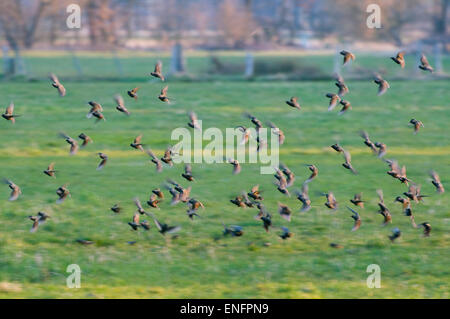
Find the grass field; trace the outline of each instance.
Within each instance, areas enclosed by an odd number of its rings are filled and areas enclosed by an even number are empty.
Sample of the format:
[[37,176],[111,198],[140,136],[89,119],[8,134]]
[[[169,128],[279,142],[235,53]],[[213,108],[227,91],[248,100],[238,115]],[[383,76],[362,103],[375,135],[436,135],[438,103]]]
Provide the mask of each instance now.
[[[9,178],[22,187],[23,194],[16,202],[8,202],[9,189],[6,184],[0,187],[0,261],[0,298],[359,298],[449,298],[449,193],[438,195],[429,180],[428,171],[432,168],[438,172],[445,186],[449,189],[450,163],[449,103],[450,87],[449,81],[392,81],[390,90],[383,96],[377,98],[375,83],[348,81],[350,92],[346,97],[354,108],[343,116],[327,111],[326,92],[335,92],[334,82],[169,82],[169,91],[177,103],[167,106],[156,99],[163,84],[156,82],[65,82],[67,97],[59,98],[48,82],[0,83],[0,101],[3,108],[13,99],[19,117],[15,125],[0,119],[0,176]],[[207,206],[193,222],[187,218],[185,205],[170,206],[166,199],[155,216],[166,222],[183,226],[177,239],[167,240],[155,230],[133,232],[127,224],[136,210],[132,200],[136,195],[144,202],[154,188],[170,177],[187,187],[189,183],[180,177],[183,168],[181,164],[157,174],[146,155],[128,147],[134,137],[143,133],[143,141],[159,155],[171,143],[170,134],[174,128],[186,126],[189,110],[194,110],[203,121],[203,127],[224,128],[250,124],[241,114],[248,110],[262,120],[275,122],[287,135],[279,158],[297,174],[295,189],[310,174],[303,164],[314,163],[320,170],[319,177],[310,184],[310,195],[313,207],[308,213],[299,213],[300,202],[276,192],[272,175],[259,175],[259,164],[243,164],[242,173],[233,177],[229,164],[193,164],[193,172],[197,179],[192,185],[192,195]],[[422,193],[432,196],[413,206],[417,223],[428,221],[433,227],[431,237],[424,238],[420,229],[414,229],[394,198],[407,188],[386,174],[388,167],[370,153],[357,133],[362,129],[367,130],[373,139],[388,144],[387,158],[394,158],[407,167],[409,177],[422,186]],[[289,227],[295,236],[285,241],[280,239],[276,228],[266,235],[260,221],[254,220],[255,209],[239,209],[228,201],[243,190],[248,190],[255,184],[260,184],[266,206],[272,214],[274,225]],[[363,192],[367,208],[360,210],[363,226],[356,232],[350,232],[353,222],[346,208],[350,198],[357,192]],[[75,138],[81,131],[91,136],[94,142],[74,156],[68,156],[69,145],[57,135],[60,130]],[[377,213],[376,188],[382,188],[393,217],[393,224],[382,228],[382,216]],[[360,174],[355,176],[342,167],[342,157],[328,147],[337,140],[351,152],[353,164]],[[74,262],[82,268],[81,289],[66,288],[66,267]],[[103,104],[107,121],[96,124],[85,117],[90,99]],[[378,264],[381,268],[381,289],[369,289],[366,285],[368,264]],[[245,234],[241,237],[213,240],[222,234],[222,223],[243,225]],[[30,233],[31,222],[26,217],[44,210],[52,217],[35,233]],[[132,115],[127,117],[114,110],[112,96],[118,92],[122,94]],[[340,206],[335,213],[323,206],[326,199],[317,192],[334,191]],[[73,196],[61,205],[56,204],[56,188],[67,182]],[[276,213],[277,201],[287,204],[295,213],[289,224]],[[293,95],[299,96],[303,109],[299,111],[289,108],[283,101]],[[96,171],[99,150],[109,155],[110,159],[103,171]],[[52,160],[56,163],[57,179],[48,178],[42,172]],[[421,120],[425,126],[416,136],[408,123],[412,117]],[[138,102],[126,97],[126,90],[141,85]],[[404,232],[397,242],[391,243],[387,237],[395,226]],[[115,215],[109,209],[115,202],[123,205],[123,212]],[[94,240],[94,245],[82,246],[74,241],[80,238]],[[343,249],[330,248],[331,241],[343,244]]]

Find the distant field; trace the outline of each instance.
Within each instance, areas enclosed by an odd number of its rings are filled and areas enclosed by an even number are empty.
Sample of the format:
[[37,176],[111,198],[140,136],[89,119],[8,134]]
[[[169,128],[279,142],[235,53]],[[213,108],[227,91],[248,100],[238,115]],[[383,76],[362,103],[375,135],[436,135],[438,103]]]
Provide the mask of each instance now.
[[[115,53],[111,52],[90,52],[82,51],[72,54],[67,51],[29,51],[23,53],[25,64],[30,78],[43,78],[47,76],[49,71],[58,73],[60,77],[79,79],[87,78],[94,79],[104,79],[120,81],[145,81],[148,74],[157,60],[161,60],[167,72],[170,68],[170,52],[119,51]],[[283,79],[288,76],[298,79],[323,79],[331,77],[333,73],[335,56],[332,51],[315,52],[287,51],[259,52],[254,52],[256,79]],[[185,58],[187,74],[181,79],[189,80],[230,79],[234,80],[242,78],[245,70],[245,52],[239,51],[185,51]],[[380,72],[389,77],[407,78],[412,77],[420,77],[417,66],[417,57],[413,54],[407,54],[406,59],[406,66],[404,70],[396,67],[389,58],[397,52],[376,53],[376,54],[358,52],[356,60],[351,67],[347,67],[341,70],[343,77],[369,77],[375,71]],[[225,67],[219,72],[212,67],[211,59],[214,55]],[[444,55],[442,61],[443,68],[447,73],[450,68],[450,56]],[[431,65],[435,65],[434,54],[426,52]],[[77,72],[76,64],[79,64],[81,74]]]
[[[137,77],[132,83],[82,81],[66,82],[67,96],[59,99],[48,82],[0,83],[0,103],[3,108],[13,99],[19,117],[14,125],[0,118],[0,176],[9,178],[22,187],[23,195],[15,202],[7,202],[9,190],[6,184],[0,187],[0,258],[0,297],[7,298],[312,298],[449,298],[449,239],[450,145],[449,120],[450,85],[448,81],[391,81],[391,90],[381,97],[376,96],[376,86],[370,82],[348,81],[350,92],[346,97],[353,105],[353,110],[342,116],[327,111],[326,92],[336,91],[332,81],[298,82],[169,82],[169,91],[177,102],[167,106],[156,99],[163,84],[139,80],[158,57],[126,58],[123,66],[127,73]],[[310,194],[313,208],[307,213],[299,213],[300,203],[293,197],[287,198],[276,191],[272,175],[259,175],[259,165],[244,164],[241,174],[232,177],[230,165],[193,164],[193,172],[197,179],[192,185],[192,196],[204,202],[206,209],[198,212],[202,217],[192,221],[187,218],[185,205],[170,206],[167,199],[155,213],[162,221],[183,226],[177,239],[167,240],[155,230],[133,232],[127,224],[135,211],[132,199],[137,195],[144,203],[152,190],[170,177],[187,187],[189,183],[181,178],[182,164],[156,173],[147,156],[128,147],[134,137],[143,133],[143,141],[160,156],[169,143],[172,129],[187,125],[189,110],[194,110],[203,121],[203,127],[224,128],[250,124],[241,114],[247,110],[262,120],[275,122],[286,133],[286,141],[281,150],[281,161],[288,165],[298,177],[292,193],[309,174],[303,163],[315,163],[320,170],[319,177],[310,184]],[[408,218],[402,215],[401,205],[392,201],[407,188],[386,174],[388,167],[372,155],[357,133],[362,129],[367,130],[373,139],[388,144],[388,158],[395,158],[408,169],[408,176],[422,186],[422,193],[432,196],[413,206],[417,223],[428,221],[433,227],[431,237],[424,238],[421,230],[412,228]],[[228,201],[243,190],[249,190],[254,184],[260,184],[266,206],[272,214],[275,226],[288,226],[295,236],[283,242],[277,235],[280,231],[274,227],[267,235],[260,221],[254,220],[256,209],[238,209]],[[40,60],[33,64],[32,73],[46,75],[50,69],[64,77],[75,72],[67,63],[67,57],[44,58],[29,56],[26,61]],[[75,138],[81,131],[91,136],[95,142],[75,156],[68,156],[68,145],[57,135],[61,130]],[[363,192],[367,207],[361,211],[362,227],[351,233],[352,221],[346,207],[356,192]],[[82,68],[89,74],[115,74],[108,59],[87,57]],[[382,216],[377,213],[376,188],[382,188],[393,217],[393,225],[381,227]],[[361,174],[354,176],[342,167],[342,157],[328,147],[337,141],[352,152],[353,165]],[[82,268],[81,289],[66,288],[66,267],[74,262]],[[96,124],[85,117],[90,99],[103,104],[107,121]],[[382,289],[369,289],[366,285],[368,264],[380,264]],[[244,237],[213,240],[222,234],[222,222],[244,226]],[[45,210],[52,218],[35,233],[30,233],[31,222],[26,217]],[[112,96],[118,92],[122,94],[132,114],[128,118],[114,110]],[[438,172],[448,191],[438,196],[427,175],[431,167]],[[333,190],[341,207],[334,213],[323,205],[325,198],[317,193]],[[68,182],[73,197],[60,205],[55,204],[57,187]],[[289,224],[276,213],[277,201],[287,204],[295,213]],[[283,101],[293,95],[299,96],[303,109],[299,111],[289,108]],[[111,159],[103,171],[96,171],[99,150],[109,155]],[[56,163],[57,179],[48,178],[42,172],[52,160]],[[408,123],[411,118],[421,119],[425,126],[416,136]],[[402,238],[392,244],[387,237],[395,226],[403,231]],[[141,85],[138,102],[126,97],[126,90]],[[315,57],[316,62],[324,61],[324,69],[333,66],[331,57]],[[125,209],[116,216],[108,208],[119,202]],[[74,241],[80,238],[93,240],[95,244],[83,247]],[[189,67],[205,68],[193,57],[188,59]],[[343,244],[344,249],[333,249],[328,245],[332,242]],[[387,61],[386,68],[393,69],[393,65]],[[126,243],[137,239],[133,247]]]

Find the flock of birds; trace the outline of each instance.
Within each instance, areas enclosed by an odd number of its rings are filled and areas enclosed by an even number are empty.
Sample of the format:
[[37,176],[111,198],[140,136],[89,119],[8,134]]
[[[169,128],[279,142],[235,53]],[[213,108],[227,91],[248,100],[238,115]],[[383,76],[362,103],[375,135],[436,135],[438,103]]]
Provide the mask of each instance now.
[[[379,142],[372,142],[367,132],[361,131],[362,142],[381,160],[389,166],[387,174],[408,186],[408,190],[394,200],[402,204],[404,214],[410,218],[413,228],[423,228],[424,237],[431,234],[431,225],[427,221],[416,225],[411,204],[421,202],[426,195],[421,194],[420,186],[407,177],[405,165],[401,167],[396,160],[385,159],[387,148],[386,144]],[[255,185],[249,192],[244,192],[229,201],[240,208],[256,208],[258,212],[254,219],[260,220],[267,233],[273,226],[272,217],[263,204],[263,198],[259,189],[259,185]],[[187,216],[192,219],[199,216],[197,211],[205,208],[203,203],[190,195],[191,187],[186,188],[172,179],[167,179],[163,186],[171,195],[171,206],[181,202],[187,204]],[[158,231],[163,235],[178,232],[180,226],[166,224],[157,219],[155,215],[145,209],[139,199],[134,199],[137,210],[128,224],[133,231],[150,230],[151,226],[148,221],[139,219],[143,215],[151,217]],[[151,149],[145,149],[141,141],[143,135],[139,135],[130,144],[131,148],[147,153],[157,172],[162,172],[164,167],[174,165],[172,157],[179,153],[176,148],[169,146],[162,157],[158,158]],[[338,88],[338,92],[325,94],[329,99],[328,110],[332,111],[340,102],[342,106],[339,115],[351,110],[351,103],[343,99],[349,90],[342,77],[337,75],[335,84]],[[275,170],[275,185],[280,193],[290,197],[289,188],[294,185],[295,175],[286,165],[281,163]],[[294,190],[296,198],[302,203],[301,212],[307,212],[311,207],[311,201],[308,194],[308,186],[319,174],[318,168],[312,164],[306,164],[311,174],[302,184],[301,189]],[[361,215],[354,209],[363,209],[365,202],[359,192],[350,201],[356,208],[346,207],[352,213],[353,225],[351,231],[357,231],[362,224]],[[75,155],[79,148],[83,148],[93,141],[90,137],[83,133],[77,137],[83,142],[80,146],[77,140],[63,133],[59,133],[70,146],[70,154]],[[380,188],[377,192],[379,199],[379,212],[383,217],[383,226],[392,222],[392,216],[384,200],[383,193]],[[350,153],[337,143],[330,146],[337,152],[343,154],[344,160],[342,166],[354,174],[358,173],[352,165]],[[159,209],[158,205],[166,196],[160,188],[154,188],[146,204],[151,208]],[[90,109],[86,118],[96,118],[97,122],[105,119],[102,106],[97,102],[89,101]],[[263,126],[261,121],[249,113],[243,114],[256,126],[258,149],[267,146],[258,133]],[[28,216],[33,223],[31,232],[35,232],[50,216],[44,212],[38,212],[36,216]],[[4,180],[11,190],[9,201],[16,201],[22,193],[20,187],[11,180],[5,178]],[[244,234],[243,227],[236,225],[224,225],[223,235],[240,236]],[[71,194],[66,184],[56,189],[57,203],[63,203]],[[278,202],[278,214],[289,223],[293,212],[287,205]],[[326,199],[325,206],[331,210],[337,210],[338,201],[332,192],[322,194]],[[382,95],[390,88],[389,83],[377,74],[374,81],[378,86],[378,95]],[[444,187],[436,171],[430,171],[431,181],[439,194],[444,193]],[[57,89],[61,97],[66,96],[66,90],[55,74],[50,74],[51,85]],[[130,115],[121,95],[114,96],[117,111]],[[2,117],[7,120],[15,123],[14,105],[11,101]],[[280,146],[284,143],[285,135],[273,122],[266,123],[278,136]],[[190,182],[195,181],[190,164],[186,164],[181,177]],[[165,79],[162,73],[162,64],[159,60],[150,75],[164,81]],[[233,166],[232,174],[241,173],[241,165],[236,159],[228,158],[225,160]],[[194,129],[200,129],[195,112],[190,112],[188,126]],[[247,143],[251,137],[250,130],[244,126],[238,126],[242,133],[242,144]],[[167,94],[169,86],[165,85],[157,99],[169,104],[171,99]],[[429,64],[426,57],[422,54],[421,63],[418,67],[425,71],[433,72],[433,68]],[[97,170],[103,169],[108,161],[108,156],[102,152],[98,153],[100,160]],[[403,68],[405,64],[404,53],[400,51],[392,60]],[[355,59],[355,55],[347,50],[339,53],[344,56],[343,65]],[[282,226],[279,235],[282,239],[288,239],[293,235],[289,228]],[[56,177],[55,163],[51,163],[43,173],[50,177]],[[301,107],[297,97],[293,97],[285,103],[299,111]],[[409,124],[413,124],[415,134],[423,127],[423,122],[412,118]],[[393,241],[401,236],[401,231],[396,227],[388,238]],[[139,86],[126,92],[130,98],[137,99]],[[118,203],[109,208],[115,213],[120,213],[122,209]],[[90,240],[78,239],[81,244],[93,244]],[[332,247],[341,248],[341,244],[331,243]]]

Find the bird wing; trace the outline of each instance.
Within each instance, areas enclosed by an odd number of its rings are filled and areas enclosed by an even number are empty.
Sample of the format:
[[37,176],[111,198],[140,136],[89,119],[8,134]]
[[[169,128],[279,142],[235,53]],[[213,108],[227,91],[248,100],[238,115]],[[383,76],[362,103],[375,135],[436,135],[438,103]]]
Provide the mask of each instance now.
[[12,101],[6,109],[5,114],[8,115],[12,115],[14,110],[14,104]]
[[123,108],[124,106],[124,101],[122,96],[118,94],[114,96],[114,100],[116,101],[117,105]]
[[142,137],[142,135],[137,136],[134,140],[134,144],[140,144]]
[[420,60],[422,64],[422,65],[426,67],[429,66],[430,66],[430,65],[425,55],[423,53]]
[[161,73],[162,69],[162,63],[163,62],[159,61],[155,64],[154,73]]

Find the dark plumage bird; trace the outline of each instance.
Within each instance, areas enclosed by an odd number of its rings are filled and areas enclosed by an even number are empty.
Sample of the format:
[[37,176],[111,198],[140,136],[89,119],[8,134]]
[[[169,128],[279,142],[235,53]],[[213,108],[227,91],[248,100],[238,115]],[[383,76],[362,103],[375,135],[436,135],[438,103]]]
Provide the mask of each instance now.
[[282,232],[283,233],[279,234],[279,237],[283,239],[284,240],[285,240],[292,237],[293,236],[292,231],[291,233],[287,227],[281,227]]
[[388,236],[388,237],[391,241],[392,242],[393,242],[401,236],[401,232],[399,228],[394,228],[392,231],[392,235]]
[[154,71],[149,74],[154,77],[159,78],[162,80],[160,81],[164,81],[164,77],[162,73],[162,62],[160,61],[158,61],[155,65]]
[[128,222],[128,224],[132,229],[136,231],[140,225],[140,221],[139,223],[140,216],[138,212],[137,212],[135,213],[134,213],[133,217],[132,222]]
[[324,193],[323,195],[325,195],[327,200],[326,203],[323,204],[330,209],[335,210],[337,209],[338,205],[337,201],[332,191],[328,193]]
[[20,188],[20,187],[10,180],[5,178],[4,179],[4,183],[8,185],[11,190],[10,196],[9,196],[8,200],[10,201],[14,201],[18,199],[19,195],[23,194]]
[[181,196],[180,192],[179,192],[173,188],[168,185],[164,185],[165,187],[169,192],[172,196],[171,201],[171,205],[174,205],[180,202],[180,198]]
[[302,186],[302,187],[301,191],[296,190],[296,195],[298,200],[302,202],[301,212],[306,212],[310,210],[311,208],[311,201],[308,194],[308,183],[305,182]]
[[21,116],[19,115],[12,114],[14,113],[14,103],[12,102],[11,101],[8,107],[7,107],[5,111],[2,115],[3,118],[10,121],[14,124],[15,122],[15,118]]
[[380,76],[382,75],[376,75],[374,81],[378,86],[378,91],[377,95],[380,96],[384,94],[390,87],[389,83]]
[[142,135],[140,135],[136,137],[130,145],[132,148],[137,149],[143,151],[144,151],[143,146],[142,142],[141,144]]
[[158,230],[162,235],[175,233],[176,232],[180,230],[182,228],[179,226],[170,226],[157,220],[155,216],[152,213],[151,216]]
[[260,194],[259,187],[259,185],[254,185],[251,190],[247,195],[251,198],[255,200],[263,200],[263,199]]
[[78,147],[78,142],[69,136],[63,133],[60,133],[60,136],[64,138],[67,143],[71,146],[70,149],[70,155],[74,155],[77,153],[79,146]]
[[78,239],[75,241],[83,245],[90,245],[94,244],[94,241],[87,240],[83,239]]
[[291,221],[291,217],[292,213],[291,209],[286,205],[281,203],[278,203],[278,212],[282,218],[283,218],[289,222]]
[[163,168],[163,165],[161,160],[157,157],[156,156],[150,149],[147,149],[146,152],[151,158],[151,160],[150,161],[156,165],[156,170],[158,173],[162,172]]
[[435,171],[431,170],[430,173],[429,173],[432,179],[432,184],[436,187],[436,191],[440,194],[444,193],[445,190],[443,185],[438,174]]
[[51,177],[55,177],[55,172],[56,172],[54,168],[55,163],[51,162],[47,169],[43,171],[43,173]]
[[364,140],[364,144],[369,147],[372,151],[372,152],[376,154],[378,152],[376,147],[374,143],[370,140],[368,133],[366,131],[362,131],[361,130],[360,135]]
[[201,129],[198,120],[197,116],[195,112],[191,111],[189,114],[190,122],[188,124],[189,127],[196,129]]
[[140,222],[140,225],[143,229],[148,231],[149,229],[150,231],[150,225],[148,221],[146,220],[142,220],[144,221]]
[[330,146],[330,147],[336,151],[336,152],[341,153],[339,152],[344,152],[344,149],[337,143],[334,144]]
[[108,160],[108,156],[105,154],[100,152],[96,154],[100,155],[98,156],[100,157],[101,161],[97,167],[97,170],[99,170],[103,169],[106,164]]
[[340,54],[344,56],[343,61],[343,65],[345,65],[351,60],[355,60],[355,55],[352,53],[348,51],[343,50],[339,52],[341,53]]
[[425,126],[423,124],[421,121],[415,119],[411,119],[409,123],[413,125],[414,129],[414,133],[417,134],[420,128]]
[[261,216],[261,218],[260,218],[263,223],[263,227],[267,233],[269,230],[272,225],[271,215],[268,213],[264,214],[266,215]]
[[230,235],[234,237],[239,237],[243,235],[243,227],[235,225],[227,226],[223,223],[222,223],[224,228],[223,235],[225,236]]
[[125,106],[124,101],[121,95],[118,94],[114,96],[114,99],[116,103],[116,109],[120,112],[127,114],[125,115],[130,115],[130,113],[126,107]]
[[83,133],[82,133],[78,136],[83,142],[81,146],[81,147],[85,147],[88,143],[92,142],[92,139],[87,135]]
[[155,208],[159,208],[158,205],[159,202],[158,197],[157,195],[152,193],[148,201],[147,200],[147,204],[151,207]]
[[44,223],[50,216],[48,215],[44,212],[38,212],[37,216],[28,216],[28,217],[33,223],[32,227],[29,231],[33,233],[36,232],[39,226],[40,225]]
[[163,156],[161,159],[161,161],[169,165],[169,166],[173,166],[173,161],[172,156],[178,153],[174,150],[172,146],[169,146],[165,151]]
[[341,101],[341,96],[340,98],[339,94],[329,93],[328,92],[325,96],[329,98],[330,98],[328,109],[328,111],[332,111],[339,102]]
[[359,193],[354,195],[353,199],[350,199],[350,202],[356,206],[361,207],[359,208],[364,208],[364,201],[362,199],[362,193]]
[[420,60],[420,64],[421,63],[418,67],[423,70],[425,71],[429,71],[431,73],[433,72],[433,68],[429,63],[425,55],[423,53]]
[[154,189],[152,191],[153,194],[157,195],[159,199],[163,200],[164,198],[164,193],[158,188]]
[[247,112],[245,112],[244,115],[246,117],[251,120],[251,121],[255,126],[256,131],[259,131],[259,129],[263,128],[263,125],[261,121],[251,114]]
[[195,211],[201,208],[204,209],[204,204],[198,200],[194,198],[190,198],[187,203],[188,206],[190,210]]
[[340,249],[344,248],[344,246],[340,244],[336,243],[330,243],[329,246],[333,248]]
[[115,204],[109,209],[115,213],[119,213],[121,212],[121,208],[119,204]]
[[51,73],[50,76],[50,78],[52,82],[52,86],[57,89],[60,96],[62,97],[66,95],[66,91],[65,87],[61,84],[58,78],[55,74]]
[[346,151],[344,151],[344,157],[345,161],[342,165],[344,168],[349,169],[352,173],[357,174],[357,172],[353,167],[351,163],[351,157],[350,152]]
[[380,209],[379,209],[378,213],[380,213],[384,218],[383,224],[382,225],[384,226],[393,221],[389,210],[385,204],[384,202],[383,193],[381,189],[379,189],[378,188],[377,193],[379,197],[379,201],[378,205]]
[[351,231],[355,231],[359,229],[361,225],[361,220],[360,216],[356,211],[351,208],[347,206],[347,208],[354,214],[351,216],[354,221],[354,225],[351,230]]
[[130,95],[130,97],[135,99],[136,101],[138,98],[137,92],[140,88],[141,87],[136,87],[131,90],[128,90],[127,93],[129,97]]
[[237,206],[242,208],[246,207],[246,205],[241,196],[236,196],[235,198],[230,200],[230,202]]
[[56,191],[56,193],[58,196],[58,198],[56,202],[57,203],[59,204],[63,202],[69,197],[71,196],[70,192],[67,187],[67,184],[63,184],[65,185],[59,187]]
[[291,97],[290,100],[287,100],[286,103],[287,104],[292,107],[300,110],[301,108],[300,103],[299,105],[298,98],[296,97]]
[[184,173],[181,174],[182,177],[189,181],[194,181],[194,178],[192,174],[192,168],[190,164],[188,162],[186,165],[185,163]]
[[345,100],[341,100],[340,103],[342,105],[343,105],[342,109],[340,110],[338,114],[341,115],[348,111],[350,109],[352,109],[351,103]]
[[423,227],[424,228],[423,233],[425,237],[429,237],[432,229],[430,224],[428,222],[424,222],[419,225],[419,227]]
[[404,192],[403,194],[409,198],[409,199],[414,201],[417,203],[421,201],[424,197],[428,197],[427,195],[423,195],[419,192],[421,192],[421,186],[419,185],[414,184],[409,186],[408,192]]
[[401,66],[401,68],[404,68],[405,66],[404,52],[398,52],[396,56],[397,57],[391,57],[391,58],[393,61]]
[[159,96],[158,97],[159,100],[163,102],[166,102],[170,104],[170,100],[168,96],[167,97],[168,85],[166,85],[161,91]]
[[313,179],[317,177],[319,171],[317,167],[315,165],[311,164],[308,164],[306,165],[312,173],[311,174],[307,180],[306,179],[305,183],[308,183],[312,181]]

